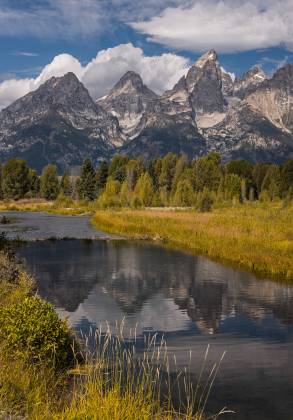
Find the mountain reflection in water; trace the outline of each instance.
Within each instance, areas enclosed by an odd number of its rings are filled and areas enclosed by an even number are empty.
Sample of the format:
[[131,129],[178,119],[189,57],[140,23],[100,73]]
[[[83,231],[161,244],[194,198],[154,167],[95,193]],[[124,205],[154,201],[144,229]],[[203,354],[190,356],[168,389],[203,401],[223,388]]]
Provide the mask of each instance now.
[[18,251],[26,259],[28,268],[37,280],[39,294],[53,303],[61,317],[68,317],[70,324],[77,330],[87,334],[90,328],[99,327],[101,323],[106,328],[105,320],[115,329],[116,322],[125,319],[124,337],[128,337],[128,332],[136,328],[138,339],[151,332],[163,333],[171,353],[176,354],[177,364],[182,367],[186,365],[190,348],[192,352],[192,372],[196,375],[201,366],[206,345],[211,344],[210,364],[218,360],[223,351],[227,351],[217,382],[210,399],[210,410],[227,406],[237,412],[236,419],[293,419],[293,327],[293,287],[272,281],[260,280],[249,274],[228,268],[204,258],[164,249],[154,245],[131,242],[66,240],[53,242],[29,243]]

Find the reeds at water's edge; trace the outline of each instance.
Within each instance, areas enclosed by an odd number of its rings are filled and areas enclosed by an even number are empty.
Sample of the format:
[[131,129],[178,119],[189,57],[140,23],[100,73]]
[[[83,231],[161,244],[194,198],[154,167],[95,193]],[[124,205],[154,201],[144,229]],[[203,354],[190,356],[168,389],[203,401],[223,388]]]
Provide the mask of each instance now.
[[[14,418],[40,420],[82,420],[86,419],[105,420],[171,420],[175,419],[198,420],[215,419],[220,415],[228,412],[225,408],[218,413],[209,415],[207,408],[208,399],[219,371],[223,355],[215,365],[208,367],[209,347],[203,357],[203,361],[196,385],[191,380],[190,368],[192,359],[191,354],[185,369],[177,369],[176,358],[168,348],[165,338],[154,333],[138,337],[135,329],[126,333],[123,320],[112,332],[108,324],[91,333],[86,337],[81,335],[80,345],[72,347],[74,354],[73,365],[56,370],[54,364],[46,363],[42,357],[31,359],[30,343],[32,343],[35,357],[39,342],[32,341],[35,334],[29,327],[32,337],[22,337],[23,326],[13,322],[13,337],[7,340],[0,335],[0,419]],[[21,305],[28,299],[36,299],[34,282],[20,267],[10,270],[15,261],[7,257],[4,253],[0,252],[1,277],[0,282],[0,312]],[[30,319],[34,319],[35,325],[44,338],[44,326],[35,313],[28,313]],[[15,341],[15,337],[27,343],[27,347],[14,351],[8,344]],[[42,299],[37,298],[51,312]]]
[[[77,377],[74,404],[69,407],[67,412],[78,411],[82,406],[85,413],[92,404],[91,398],[92,392],[100,394],[102,385],[106,394],[114,392],[122,393],[123,397],[130,401],[134,397],[138,406],[143,400],[143,405],[140,410],[145,410],[145,415],[139,414],[138,418],[147,419],[151,418],[166,419],[215,419],[220,415],[230,412],[224,408],[218,413],[209,417],[206,413],[208,399],[219,371],[224,355],[223,353],[218,362],[211,367],[207,367],[209,351],[209,345],[203,357],[203,361],[196,384],[191,381],[190,370],[192,359],[191,351],[187,366],[183,369],[178,369],[175,355],[170,352],[163,336],[149,334],[144,336],[143,350],[138,351],[137,344],[136,328],[127,334],[128,339],[124,338],[124,321],[117,323],[115,331],[111,331],[108,323],[106,329],[101,327],[94,333],[92,332],[84,339],[86,343],[91,342],[97,343],[95,349],[85,354],[85,364],[78,367],[74,373]],[[84,386],[84,381],[79,379],[86,377],[86,387],[89,392],[86,397],[80,397],[80,385]],[[126,411],[120,418],[136,418],[135,411],[131,415]],[[79,402],[78,409],[75,405],[77,399]],[[106,419],[107,410],[104,414]],[[91,348],[87,344],[87,349]]]

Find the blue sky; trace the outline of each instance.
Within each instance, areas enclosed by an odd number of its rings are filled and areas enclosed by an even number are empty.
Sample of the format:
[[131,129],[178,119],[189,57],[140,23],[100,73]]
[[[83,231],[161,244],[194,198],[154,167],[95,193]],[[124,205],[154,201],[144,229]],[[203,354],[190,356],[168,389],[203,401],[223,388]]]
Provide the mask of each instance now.
[[[228,71],[239,75],[255,64],[261,65],[267,73],[272,73],[280,66],[293,60],[293,0],[135,0],[54,0],[0,0],[0,107],[6,106],[13,100],[36,87],[49,76],[72,70],[72,60],[77,59],[79,63],[73,65],[78,77],[87,84],[90,91],[96,97],[106,92],[128,67],[143,74],[145,80],[154,90],[167,88],[206,50],[213,48],[218,52],[221,64]],[[85,67],[95,59],[101,50],[105,50],[97,61],[89,68]],[[54,58],[64,53],[68,54],[62,57],[51,64]],[[42,74],[43,68],[50,64],[49,70]],[[12,80],[18,80],[17,86],[12,84]],[[126,44],[128,48],[120,47]]]

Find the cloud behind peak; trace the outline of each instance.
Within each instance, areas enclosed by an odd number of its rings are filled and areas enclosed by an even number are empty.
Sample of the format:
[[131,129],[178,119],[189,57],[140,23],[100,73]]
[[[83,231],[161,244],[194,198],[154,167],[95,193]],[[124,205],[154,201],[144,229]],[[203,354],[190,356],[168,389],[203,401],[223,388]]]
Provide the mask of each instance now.
[[169,47],[197,52],[202,52],[212,47],[221,53],[230,53],[285,45],[288,50],[293,50],[293,4],[292,0],[196,0],[186,6],[168,7],[160,14],[149,19],[130,23],[132,28],[148,36],[149,40]]

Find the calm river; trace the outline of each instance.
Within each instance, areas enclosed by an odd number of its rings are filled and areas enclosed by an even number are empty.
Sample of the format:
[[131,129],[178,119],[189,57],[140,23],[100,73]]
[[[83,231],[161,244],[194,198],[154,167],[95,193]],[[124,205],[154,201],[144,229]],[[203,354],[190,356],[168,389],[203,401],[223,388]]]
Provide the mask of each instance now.
[[[25,259],[28,270],[36,277],[39,294],[53,303],[61,317],[68,317],[70,324],[79,332],[86,334],[107,321],[114,328],[117,321],[125,320],[125,334],[136,327],[139,346],[145,335],[157,332],[164,335],[170,352],[175,353],[178,367],[185,367],[192,349],[192,368],[195,378],[201,366],[207,345],[211,346],[209,364],[218,361],[223,351],[227,351],[209,401],[209,411],[214,412],[226,406],[237,414],[223,416],[227,419],[280,420],[293,419],[293,286],[257,279],[252,275],[225,267],[202,257],[191,256],[181,252],[168,250],[156,245],[121,240],[93,230],[86,217],[64,217],[33,213],[14,213],[7,216],[15,218],[11,224],[1,225],[0,230],[7,231],[10,238],[18,236],[29,241],[17,251]],[[44,240],[52,237],[76,239]],[[36,242],[31,239],[44,239]]]

